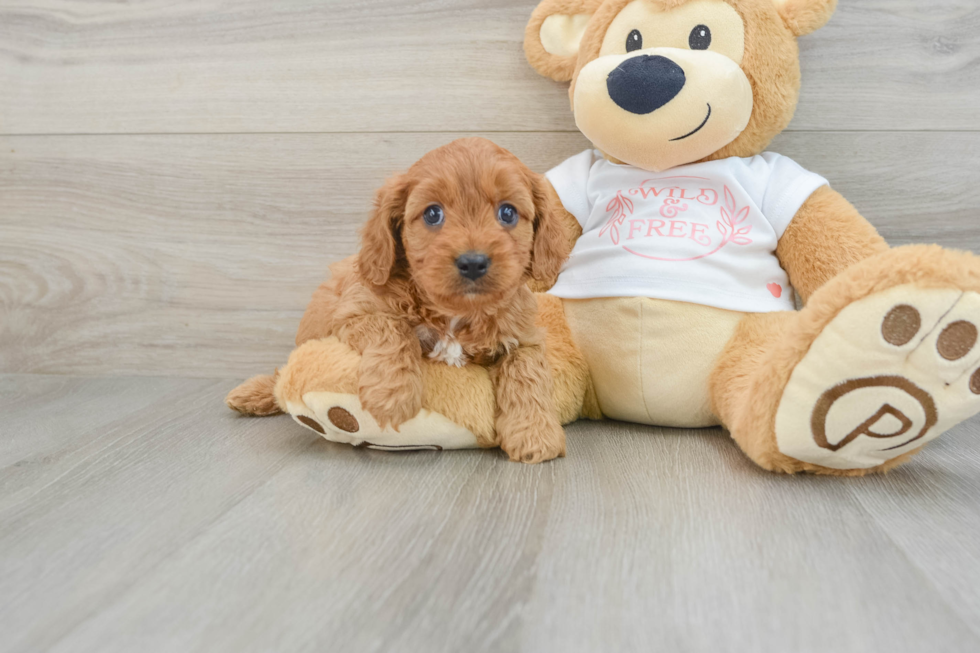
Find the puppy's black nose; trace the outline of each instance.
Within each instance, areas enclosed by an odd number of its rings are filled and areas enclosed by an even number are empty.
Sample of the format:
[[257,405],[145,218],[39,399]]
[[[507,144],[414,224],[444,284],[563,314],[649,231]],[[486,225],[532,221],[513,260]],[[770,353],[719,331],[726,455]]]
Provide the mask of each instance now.
[[491,259],[484,254],[472,251],[463,254],[456,259],[456,265],[460,275],[474,282],[486,274],[491,263]]
[[611,99],[621,108],[635,114],[648,114],[665,105],[678,95],[686,83],[686,77],[682,68],[666,57],[657,55],[638,55],[623,62],[607,76],[607,89]]

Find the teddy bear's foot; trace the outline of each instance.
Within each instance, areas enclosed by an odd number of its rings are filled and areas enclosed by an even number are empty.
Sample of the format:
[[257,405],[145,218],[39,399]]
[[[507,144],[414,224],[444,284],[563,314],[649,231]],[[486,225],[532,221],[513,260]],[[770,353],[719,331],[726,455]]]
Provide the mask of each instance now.
[[434,450],[472,448],[480,446],[476,437],[472,432],[456,424],[442,414],[423,409],[414,417],[400,425],[398,431],[391,428],[381,428],[376,420],[363,408],[356,394],[349,394],[321,391],[305,393],[300,402],[287,401],[286,411],[300,424],[316,432],[330,441],[383,450]]
[[811,344],[807,353],[794,368],[780,400],[775,421],[776,444],[781,453],[802,462],[838,470],[872,469],[915,451],[961,421],[980,411],[980,349],[977,332],[980,325],[980,294],[953,289],[926,289],[907,284],[869,295],[843,308]]
[[359,446],[393,450],[426,449],[447,449],[497,446],[493,433],[494,410],[493,390],[486,370],[473,366],[453,368],[441,363],[424,364],[423,370],[426,392],[420,412],[399,426],[397,431],[391,427],[382,428],[369,412],[363,408],[358,396],[358,371],[361,355],[334,337],[305,342],[292,353],[286,366],[279,371],[274,391],[276,403],[299,423],[331,441]]

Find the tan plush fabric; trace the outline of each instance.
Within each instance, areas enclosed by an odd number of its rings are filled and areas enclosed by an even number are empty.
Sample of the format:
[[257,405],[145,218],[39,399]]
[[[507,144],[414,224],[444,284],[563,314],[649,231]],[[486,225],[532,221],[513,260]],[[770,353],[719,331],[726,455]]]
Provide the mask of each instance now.
[[719,421],[712,410],[708,387],[708,379],[717,358],[741,321],[743,314],[690,303],[636,297],[581,300],[565,300],[565,311],[573,334],[582,351],[595,384],[599,407],[606,417],[632,422],[679,427],[704,427],[717,425]]
[[797,36],[804,36],[824,26],[829,20],[836,9],[837,0],[774,0],[780,14],[788,28]]
[[[542,42],[541,32],[546,20],[551,16],[568,17],[567,21],[552,21],[550,26],[553,31],[563,28],[568,31],[579,32],[572,18],[579,16],[591,17],[601,4],[601,0],[547,0],[537,6],[530,18],[525,31],[525,52],[529,62],[541,74],[558,81],[567,81],[571,80],[577,61],[577,50],[567,54],[551,54]],[[574,42],[569,39],[570,34],[554,34],[545,41],[562,41],[570,50]]]
[[816,191],[799,211],[784,233],[778,244],[777,255],[793,286],[805,302],[818,288],[849,266],[866,258],[870,255],[886,251],[888,247],[885,241],[845,198],[828,186],[824,186]]

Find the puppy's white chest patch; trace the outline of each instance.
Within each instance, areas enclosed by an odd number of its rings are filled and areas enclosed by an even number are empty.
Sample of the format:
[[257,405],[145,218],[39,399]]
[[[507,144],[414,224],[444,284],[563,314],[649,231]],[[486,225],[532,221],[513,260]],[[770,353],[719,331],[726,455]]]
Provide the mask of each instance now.
[[465,366],[468,360],[461,344],[454,335],[455,330],[458,325],[458,318],[454,318],[450,323],[449,332],[437,339],[438,334],[425,327],[418,327],[417,332],[422,343],[432,348],[428,355],[432,359],[440,361],[450,366],[461,367]]
[[464,366],[467,362],[467,358],[464,353],[462,345],[451,335],[447,335],[436,342],[432,350],[429,355],[430,358],[441,361],[451,366],[460,367]]

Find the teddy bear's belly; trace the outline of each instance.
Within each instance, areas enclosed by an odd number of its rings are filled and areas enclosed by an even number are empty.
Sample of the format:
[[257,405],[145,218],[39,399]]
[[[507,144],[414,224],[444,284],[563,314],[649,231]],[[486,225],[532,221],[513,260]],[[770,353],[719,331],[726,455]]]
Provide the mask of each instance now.
[[711,409],[708,380],[713,366],[744,314],[712,307],[675,301],[634,297],[564,300],[565,311],[575,342],[580,348],[589,366],[601,410],[605,416],[630,422],[679,427],[705,427],[719,424]]

